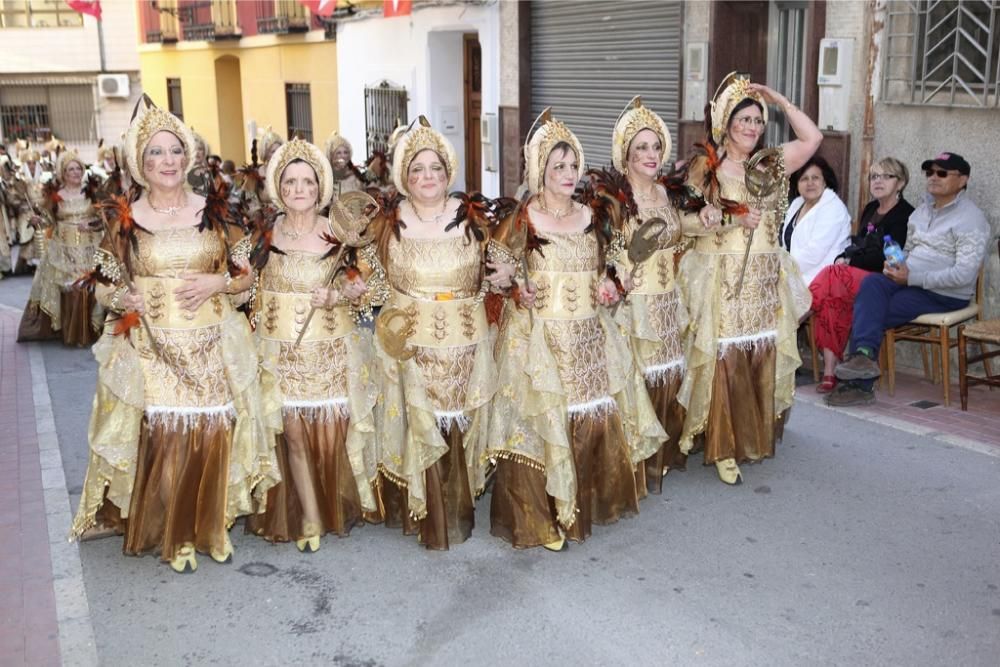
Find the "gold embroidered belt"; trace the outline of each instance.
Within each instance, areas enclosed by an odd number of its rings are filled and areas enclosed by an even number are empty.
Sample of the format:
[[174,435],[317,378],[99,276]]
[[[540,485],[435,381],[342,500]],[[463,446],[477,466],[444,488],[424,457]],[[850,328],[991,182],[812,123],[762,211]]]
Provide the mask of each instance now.
[[[642,294],[653,295],[672,291],[675,285],[674,266],[674,248],[657,249],[654,254],[639,266],[633,277],[634,285],[633,294]],[[632,264],[625,258],[625,272],[631,272]]]
[[174,294],[175,289],[187,283],[184,279],[140,276],[134,279],[137,288],[143,294],[146,315],[152,327],[168,329],[196,329],[220,324],[231,311],[231,306],[228,295],[220,294],[213,295],[194,311],[184,310]]
[[531,272],[531,279],[538,287],[535,302],[535,315],[544,319],[565,320],[587,319],[596,316],[598,303],[597,296],[598,274],[594,271],[564,272],[535,270]]
[[[262,338],[288,342],[296,341],[312,307],[310,303],[311,293],[293,293],[262,290],[258,296],[260,302],[257,332]],[[317,309],[303,337],[303,342],[310,342],[335,339],[346,335],[352,331],[355,325],[348,306],[338,306],[331,309]]]
[[[83,231],[79,229],[76,222],[59,221],[56,226],[55,235],[59,242],[65,245],[77,246],[86,245],[98,245],[103,237],[103,231]],[[85,221],[81,218],[80,222]]]
[[415,299],[399,291],[392,290],[388,305],[401,309],[414,321],[415,333],[407,339],[410,344],[425,347],[439,348],[475,345],[487,337],[489,329],[484,304],[473,298],[464,298],[439,300]]

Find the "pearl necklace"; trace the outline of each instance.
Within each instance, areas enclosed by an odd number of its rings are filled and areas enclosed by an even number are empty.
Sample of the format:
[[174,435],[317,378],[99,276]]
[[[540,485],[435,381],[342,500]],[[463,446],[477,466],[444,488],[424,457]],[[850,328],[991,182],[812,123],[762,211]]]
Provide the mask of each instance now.
[[311,234],[314,230],[318,222],[318,218],[313,221],[313,222],[309,229],[297,230],[290,227],[286,219],[282,225],[282,234],[287,238],[294,241],[305,235]]
[[441,210],[435,215],[429,219],[425,219],[420,213],[415,205],[411,200],[409,204],[418,220],[423,223],[438,223],[443,215],[445,214],[447,207],[447,197],[442,205]]
[[564,210],[562,209],[550,209],[545,202],[544,196],[540,196],[537,202],[539,209],[549,215],[558,220],[572,213],[574,210],[573,202],[571,200],[568,208]]
[[185,194],[184,203],[179,206],[174,206],[163,208],[156,207],[152,202],[151,198],[147,196],[147,202],[152,210],[157,213],[174,217],[188,205],[186,192]]
[[633,191],[636,195],[639,200],[643,202],[649,202],[657,200],[655,182],[648,193],[643,193],[635,189]]

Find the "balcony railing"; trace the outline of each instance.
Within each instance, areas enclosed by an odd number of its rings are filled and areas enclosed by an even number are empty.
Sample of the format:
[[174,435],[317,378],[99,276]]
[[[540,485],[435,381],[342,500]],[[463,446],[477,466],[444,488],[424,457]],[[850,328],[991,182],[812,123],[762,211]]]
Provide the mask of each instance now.
[[310,30],[310,15],[302,4],[293,0],[258,0],[255,4],[256,23],[258,32],[262,34],[283,34],[291,32],[304,32]]
[[232,0],[200,0],[191,2],[183,2],[179,5],[178,14],[183,30],[183,39],[188,40],[202,40],[213,41],[219,39],[238,38],[242,35],[238,25],[236,8]]

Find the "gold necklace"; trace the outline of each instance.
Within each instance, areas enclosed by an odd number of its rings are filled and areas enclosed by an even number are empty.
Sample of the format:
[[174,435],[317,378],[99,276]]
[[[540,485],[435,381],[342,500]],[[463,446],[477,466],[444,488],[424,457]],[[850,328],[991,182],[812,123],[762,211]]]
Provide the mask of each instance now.
[[305,235],[311,234],[315,228],[318,221],[318,218],[314,220],[308,230],[297,230],[289,227],[289,223],[286,217],[282,229],[282,234],[287,238],[294,241]]
[[573,203],[571,199],[568,209],[561,209],[552,210],[546,204],[544,196],[543,195],[539,197],[538,202],[537,201],[540,210],[558,220],[572,213],[574,209]]
[[147,196],[147,202],[152,210],[157,213],[173,217],[187,206],[188,203],[186,191],[183,204],[179,206],[174,206],[163,208],[156,207],[153,203],[151,197]]
[[648,193],[643,193],[634,188],[634,191],[640,201],[644,202],[657,201],[656,192],[655,182],[651,187]]
[[420,222],[425,223],[437,223],[445,213],[447,208],[447,197],[443,203],[440,211],[435,215],[429,219],[425,219],[420,213],[415,204],[411,200],[409,203],[412,210]]

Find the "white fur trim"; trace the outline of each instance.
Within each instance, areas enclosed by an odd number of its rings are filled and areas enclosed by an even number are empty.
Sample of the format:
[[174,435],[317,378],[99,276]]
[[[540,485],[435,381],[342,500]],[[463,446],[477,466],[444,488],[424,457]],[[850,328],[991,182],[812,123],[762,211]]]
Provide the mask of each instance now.
[[181,427],[187,429],[192,428],[203,419],[210,420],[226,420],[235,419],[237,413],[232,402],[224,405],[203,408],[191,407],[163,406],[146,406],[145,413],[148,421],[152,424]]
[[664,384],[672,377],[680,375],[685,371],[686,366],[684,358],[679,358],[670,362],[663,364],[648,366],[643,369],[643,376],[646,381],[656,386]]
[[342,397],[317,401],[289,400],[283,403],[282,413],[286,416],[297,414],[311,421],[322,421],[327,422],[337,418],[349,418],[349,412],[348,401],[346,397]]
[[608,396],[604,396],[584,403],[573,404],[568,406],[568,411],[570,415],[578,415],[582,414],[591,415],[606,415],[617,411],[617,405],[612,397]]
[[777,338],[777,330],[771,330],[751,335],[727,338],[719,338],[717,342],[718,346],[718,357],[721,358],[731,347],[735,347],[745,351],[751,350],[767,344],[773,344]]
[[446,430],[456,425],[460,431],[465,432],[471,424],[471,419],[466,415],[464,411],[435,411],[435,415],[439,429]]

